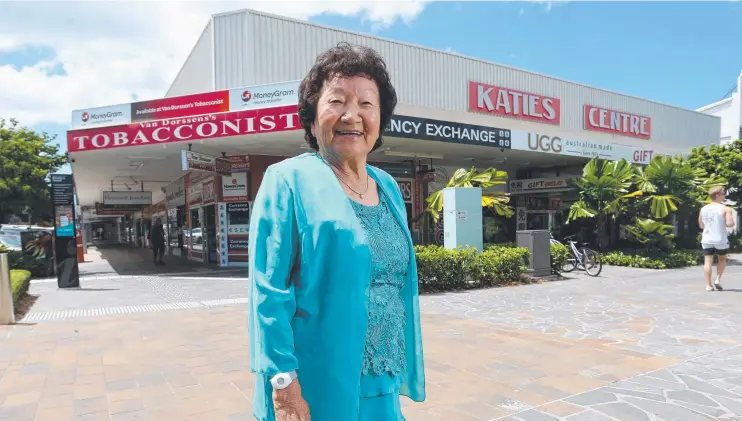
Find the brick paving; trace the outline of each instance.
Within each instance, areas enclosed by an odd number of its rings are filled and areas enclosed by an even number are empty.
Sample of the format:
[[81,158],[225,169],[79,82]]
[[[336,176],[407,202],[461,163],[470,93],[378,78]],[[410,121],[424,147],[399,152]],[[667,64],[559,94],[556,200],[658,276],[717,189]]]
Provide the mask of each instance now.
[[[429,398],[422,405],[405,401],[403,411],[409,421],[656,420],[681,421],[728,419],[742,420],[742,309],[738,306],[742,282],[742,268],[737,257],[726,276],[726,292],[705,292],[699,269],[665,271],[607,268],[599,279],[577,276],[570,280],[507,288],[423,296],[421,302]],[[246,280],[237,274],[216,274],[200,275],[99,276],[85,278],[84,290],[58,291],[52,282],[35,282],[30,292],[40,296],[31,313],[17,325],[0,329],[0,421],[145,420],[191,421],[251,420],[252,377],[249,371],[245,308]]]

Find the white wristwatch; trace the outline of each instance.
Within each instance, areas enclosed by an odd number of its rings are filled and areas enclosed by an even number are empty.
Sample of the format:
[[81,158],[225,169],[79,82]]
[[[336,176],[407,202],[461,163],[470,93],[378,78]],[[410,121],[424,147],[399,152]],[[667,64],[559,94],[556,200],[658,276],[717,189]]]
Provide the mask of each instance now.
[[287,373],[280,373],[272,377],[270,381],[273,388],[279,390],[284,389],[290,385],[297,377],[296,371],[292,371]]

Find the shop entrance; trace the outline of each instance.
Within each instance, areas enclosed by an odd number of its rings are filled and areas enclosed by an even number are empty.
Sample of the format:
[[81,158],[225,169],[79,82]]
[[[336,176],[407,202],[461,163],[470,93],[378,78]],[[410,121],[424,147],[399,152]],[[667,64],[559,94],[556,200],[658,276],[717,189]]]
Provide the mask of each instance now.
[[217,250],[217,238],[216,215],[216,206],[212,204],[213,205],[208,205],[202,208],[203,212],[203,228],[204,234],[203,242],[206,261],[210,263],[215,263],[218,261]]
[[183,228],[185,225],[185,206],[178,206],[167,211],[168,245],[168,251],[173,255],[183,257],[184,239],[184,232]]
[[563,197],[551,194],[545,194],[543,195],[522,195],[517,197],[517,202],[516,216],[518,225],[517,230],[549,230],[555,238],[560,238],[561,232],[564,226],[565,218]]
[[204,238],[203,237],[202,223],[203,217],[203,208],[190,208],[190,226],[188,227],[187,238],[189,253],[189,258],[193,260],[202,261],[204,256],[203,249]]

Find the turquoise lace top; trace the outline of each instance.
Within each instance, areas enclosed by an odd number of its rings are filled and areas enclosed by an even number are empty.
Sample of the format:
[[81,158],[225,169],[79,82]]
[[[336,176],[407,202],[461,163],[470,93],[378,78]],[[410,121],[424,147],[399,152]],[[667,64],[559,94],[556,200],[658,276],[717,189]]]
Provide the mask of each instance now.
[[395,218],[384,196],[380,193],[380,203],[375,206],[367,206],[351,200],[354,209],[367,236],[372,259],[372,276],[369,292],[369,322],[366,337],[361,383],[362,395],[369,396],[391,392],[398,387],[396,380],[405,372],[405,342],[404,331],[406,320],[406,312],[400,291],[404,285],[406,272],[410,260],[407,238],[402,228]]

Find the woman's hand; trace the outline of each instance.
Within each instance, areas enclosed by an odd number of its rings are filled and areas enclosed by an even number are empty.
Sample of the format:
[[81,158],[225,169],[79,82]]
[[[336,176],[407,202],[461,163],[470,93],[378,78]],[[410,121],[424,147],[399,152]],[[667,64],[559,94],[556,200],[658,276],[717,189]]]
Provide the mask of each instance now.
[[274,389],[272,396],[276,421],[310,421],[310,413],[308,405],[304,399],[301,392],[301,388],[297,379],[292,382],[289,386],[284,389],[278,390]]

